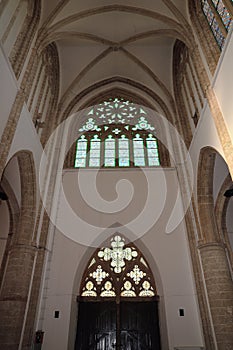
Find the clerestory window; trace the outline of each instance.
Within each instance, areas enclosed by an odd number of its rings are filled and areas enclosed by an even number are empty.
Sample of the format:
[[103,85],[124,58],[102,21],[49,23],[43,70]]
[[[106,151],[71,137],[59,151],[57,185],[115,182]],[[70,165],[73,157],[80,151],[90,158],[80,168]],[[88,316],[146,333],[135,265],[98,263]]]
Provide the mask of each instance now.
[[105,102],[92,109],[88,114],[88,119],[85,123],[79,130],[83,134],[77,139],[75,161],[74,168],[117,167],[128,167],[133,166],[138,167],[151,166],[160,166],[159,152],[157,139],[155,135],[155,128],[148,122],[146,113],[143,109],[128,101],[116,98]]
[[224,1],[222,0],[201,0],[202,6],[203,11],[205,15],[212,32],[221,50],[223,46],[225,41],[226,34],[228,31],[232,22],[232,18],[230,12],[225,5]]

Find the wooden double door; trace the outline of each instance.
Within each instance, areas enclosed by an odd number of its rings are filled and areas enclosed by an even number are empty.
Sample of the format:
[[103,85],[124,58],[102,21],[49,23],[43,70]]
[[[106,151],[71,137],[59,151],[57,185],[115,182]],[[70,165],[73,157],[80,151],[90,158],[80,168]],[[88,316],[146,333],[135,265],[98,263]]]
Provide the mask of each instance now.
[[79,307],[77,331],[75,350],[160,350],[159,322],[158,315],[158,301],[143,302],[139,301],[122,301],[118,303],[111,301],[91,302],[79,302]]

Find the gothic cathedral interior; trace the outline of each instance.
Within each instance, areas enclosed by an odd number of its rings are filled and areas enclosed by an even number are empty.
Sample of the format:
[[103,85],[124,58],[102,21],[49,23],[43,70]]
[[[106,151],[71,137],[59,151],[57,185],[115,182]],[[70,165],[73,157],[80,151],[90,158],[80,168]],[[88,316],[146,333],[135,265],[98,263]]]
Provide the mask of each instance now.
[[0,350],[233,350],[233,344],[233,129],[233,0],[0,0],[0,7],[0,172],[0,319]]

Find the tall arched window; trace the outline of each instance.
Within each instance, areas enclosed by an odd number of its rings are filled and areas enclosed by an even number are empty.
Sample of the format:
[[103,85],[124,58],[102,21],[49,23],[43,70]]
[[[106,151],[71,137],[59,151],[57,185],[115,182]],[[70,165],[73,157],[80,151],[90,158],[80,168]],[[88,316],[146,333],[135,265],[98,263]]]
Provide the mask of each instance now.
[[133,243],[126,244],[125,239],[117,233],[106,246],[99,249],[92,256],[84,273],[80,288],[78,325],[75,350],[86,349],[100,350],[118,349],[136,349],[159,350],[160,346],[158,310],[158,298],[152,273],[146,260]]
[[224,1],[222,0],[201,0],[202,6],[203,11],[215,38],[220,48],[222,48],[224,44],[226,35],[230,27],[232,20],[232,18],[230,12],[225,5]]
[[160,165],[158,146],[157,140],[154,134],[156,129],[148,122],[146,113],[143,109],[128,101],[116,98],[105,102],[92,109],[88,114],[88,119],[84,125],[78,130],[83,133],[77,140],[75,163],[74,168],[95,167],[105,167],[156,166]]

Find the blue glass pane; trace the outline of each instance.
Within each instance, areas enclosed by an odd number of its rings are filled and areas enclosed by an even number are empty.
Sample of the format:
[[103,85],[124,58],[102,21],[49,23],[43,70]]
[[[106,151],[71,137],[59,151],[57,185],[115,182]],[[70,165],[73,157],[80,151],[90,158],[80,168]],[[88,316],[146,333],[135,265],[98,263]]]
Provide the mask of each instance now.
[[96,158],[100,157],[100,149],[91,149],[90,152],[90,157],[98,157]]
[[89,166],[92,167],[99,167],[100,165],[100,159],[98,158],[90,158],[89,161]]
[[209,23],[210,24],[211,24],[214,17],[214,15],[210,7],[208,2],[206,1],[208,0],[204,0],[203,2],[202,0],[203,11],[206,16]]
[[134,161],[134,165],[137,166],[145,166],[145,159],[143,158],[135,158]]
[[159,158],[158,157],[156,158],[152,157],[154,158],[150,158],[149,156],[148,161],[148,165],[151,166],[159,166],[160,164]]
[[85,150],[87,147],[87,141],[85,140],[86,141],[80,140],[79,140],[77,144],[77,149],[81,150]]
[[148,141],[147,142],[147,148],[157,148],[157,141],[155,140],[151,140],[153,141],[150,140]]
[[148,149],[148,157],[158,157],[158,150],[156,149]]
[[115,140],[105,140],[105,149],[114,149],[115,147]]
[[101,143],[101,142],[92,141],[91,144],[91,149],[100,149]]
[[141,149],[142,148],[136,149],[138,148],[134,149],[134,158],[139,157],[144,157],[144,149],[143,148]]
[[76,155],[77,158],[85,158],[86,156],[86,151],[84,150],[85,151],[81,150],[77,150]]
[[212,24],[214,17],[214,15],[211,9],[209,8],[208,12],[206,13],[207,19],[210,25]]
[[212,23],[211,28],[213,32],[219,46],[222,47],[224,43],[225,39],[220,29],[216,19],[214,18],[213,22]]
[[129,158],[119,158],[119,166],[126,166],[126,167],[130,165]]
[[86,165],[86,159],[76,159],[75,162],[75,168],[80,167],[85,167]]
[[223,22],[223,23],[227,30],[228,29],[231,22],[231,16],[230,14],[224,5],[222,1],[223,0],[219,0],[217,7],[217,10]]
[[115,157],[115,149],[105,149],[105,157]]
[[143,139],[142,141],[134,140],[133,142],[134,148],[143,148]]
[[107,166],[111,167],[115,167],[115,158],[105,158],[105,165],[104,163],[105,167],[109,167]]
[[121,148],[128,149],[129,145],[129,144],[128,140],[125,140],[119,139],[119,148]]
[[129,157],[129,151],[124,149],[119,149],[119,158],[122,157]]

